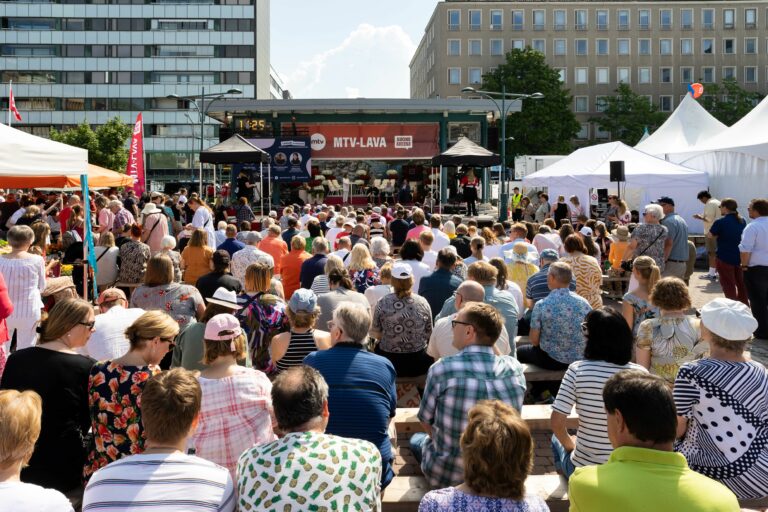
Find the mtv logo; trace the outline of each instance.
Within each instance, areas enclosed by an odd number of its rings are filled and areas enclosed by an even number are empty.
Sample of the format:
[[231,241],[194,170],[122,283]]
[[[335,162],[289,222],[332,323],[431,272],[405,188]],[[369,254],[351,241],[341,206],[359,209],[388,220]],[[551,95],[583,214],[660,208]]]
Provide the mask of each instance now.
[[409,135],[394,136],[394,144],[396,149],[413,149],[413,136]]

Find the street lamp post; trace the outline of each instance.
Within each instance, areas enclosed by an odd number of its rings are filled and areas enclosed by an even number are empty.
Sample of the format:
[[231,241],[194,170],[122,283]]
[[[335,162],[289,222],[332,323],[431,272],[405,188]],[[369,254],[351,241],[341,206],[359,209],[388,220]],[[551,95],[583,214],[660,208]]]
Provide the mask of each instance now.
[[[507,108],[506,103],[506,98],[517,99],[542,99],[544,95],[538,92],[530,94],[507,93],[504,78],[500,80],[502,92],[477,90],[471,87],[462,88],[462,93],[478,94],[492,101],[500,113],[501,126],[500,143],[500,153],[502,164],[502,172],[500,176],[500,188],[498,212],[499,222],[507,221],[507,207],[509,203],[509,195],[506,185],[506,144],[507,140],[506,133],[506,117],[508,113],[508,109],[512,107],[512,101]],[[501,100],[501,106],[496,100],[493,96],[499,96]]]
[[[167,99],[184,99],[189,100],[198,112],[200,121],[200,154],[204,149],[204,133],[205,119],[210,108],[214,101],[228,94],[240,94],[243,92],[239,89],[233,88],[225,92],[205,94],[205,87],[202,87],[200,96],[200,105],[194,100],[199,96],[180,96],[176,94],[167,95]],[[199,194],[201,198],[204,197],[203,186],[203,165],[200,157],[199,168]],[[206,108],[205,103],[206,96],[211,98]]]

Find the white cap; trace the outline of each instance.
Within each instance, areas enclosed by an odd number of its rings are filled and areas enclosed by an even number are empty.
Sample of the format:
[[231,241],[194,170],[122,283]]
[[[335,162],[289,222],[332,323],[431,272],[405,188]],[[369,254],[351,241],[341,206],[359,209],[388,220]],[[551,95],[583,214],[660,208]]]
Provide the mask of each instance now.
[[581,228],[580,233],[585,236],[593,236],[593,232],[591,228],[586,226],[585,226]]
[[405,279],[413,276],[413,271],[411,266],[401,261],[399,261],[394,263],[391,270],[391,274],[392,278],[401,279]]
[[758,326],[757,320],[753,316],[749,307],[740,302],[724,298],[717,298],[706,304],[701,311],[701,321],[706,328],[713,333],[727,340],[738,341],[750,339]]

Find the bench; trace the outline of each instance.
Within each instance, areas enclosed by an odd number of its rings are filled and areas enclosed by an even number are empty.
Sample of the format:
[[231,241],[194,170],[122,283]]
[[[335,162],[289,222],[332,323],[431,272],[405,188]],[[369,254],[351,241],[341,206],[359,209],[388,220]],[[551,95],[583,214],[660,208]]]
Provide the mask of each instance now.
[[[550,418],[552,411],[551,405],[527,404],[522,407],[521,416],[532,431],[550,431]],[[414,433],[424,431],[417,416],[418,412],[418,408],[398,408],[393,423],[396,433]],[[572,429],[578,428],[578,416],[574,411],[567,417],[566,424],[567,428]]]
[[618,276],[602,275],[602,284],[603,286],[614,283],[618,283],[621,285],[618,291],[611,289],[602,289],[603,293],[609,298],[614,299],[619,299],[623,298],[624,290],[627,286],[631,278],[630,272],[623,276]]
[[565,370],[548,370],[532,364],[522,363],[524,370],[524,375],[527,382],[554,381],[561,381],[565,373]]

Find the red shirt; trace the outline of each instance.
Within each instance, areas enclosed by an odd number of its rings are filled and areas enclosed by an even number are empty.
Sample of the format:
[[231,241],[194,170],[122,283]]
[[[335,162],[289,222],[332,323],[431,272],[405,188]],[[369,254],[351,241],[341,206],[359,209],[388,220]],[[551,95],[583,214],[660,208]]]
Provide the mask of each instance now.
[[470,180],[468,176],[464,175],[460,180],[460,182],[461,186],[465,188],[470,187],[477,187],[479,181],[477,177],[474,177]]
[[65,233],[67,230],[67,222],[70,216],[72,211],[72,207],[66,206],[59,214],[59,220],[61,228],[61,234]]

